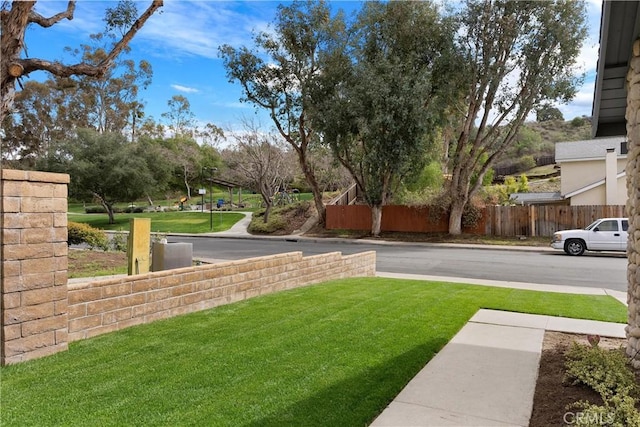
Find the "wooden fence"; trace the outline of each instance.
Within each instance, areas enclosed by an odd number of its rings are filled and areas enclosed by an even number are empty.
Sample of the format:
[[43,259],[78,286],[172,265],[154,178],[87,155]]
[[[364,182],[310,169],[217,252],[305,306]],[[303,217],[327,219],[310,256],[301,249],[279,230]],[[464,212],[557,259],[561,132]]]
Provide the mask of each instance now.
[[485,208],[483,214],[485,221],[485,231],[487,235],[502,236],[552,236],[555,231],[579,228],[584,228],[598,218],[609,217],[626,217],[624,205],[575,206],[555,205],[534,205],[532,206],[493,206]]
[[[573,206],[540,205],[536,206],[490,206],[483,209],[480,220],[472,228],[462,228],[465,233],[505,237],[524,236],[552,236],[555,231],[577,228],[584,228],[596,219],[606,217],[625,217],[625,207],[621,205],[597,206]],[[423,233],[447,231],[448,218],[435,218],[429,212],[429,207],[383,206],[382,231],[410,232]],[[327,206],[327,216],[326,225],[327,229],[362,230],[371,230],[371,213],[369,207],[362,205],[341,206]]]

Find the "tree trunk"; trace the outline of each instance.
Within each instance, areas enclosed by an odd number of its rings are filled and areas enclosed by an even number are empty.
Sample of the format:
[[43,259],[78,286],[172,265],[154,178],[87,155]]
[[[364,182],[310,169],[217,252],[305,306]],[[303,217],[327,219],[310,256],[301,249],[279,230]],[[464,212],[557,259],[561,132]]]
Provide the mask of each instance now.
[[305,178],[311,189],[313,196],[316,209],[318,214],[319,224],[324,224],[326,219],[326,211],[323,200],[323,195],[320,189],[312,167],[309,165],[306,153],[306,150],[298,149],[296,151],[298,155],[300,165]]
[[457,198],[452,201],[451,207],[449,215],[449,234],[454,235],[460,235],[462,232],[462,217],[464,209],[465,203],[463,199]]
[[270,214],[271,209],[272,209],[273,204],[269,199],[268,203],[266,200],[265,202],[265,211],[263,217],[263,222],[266,224],[268,221]]
[[382,211],[382,207],[379,203],[375,205],[371,206],[372,223],[372,227],[371,232],[374,237],[378,237],[380,235],[381,229]]
[[183,179],[186,189],[187,195],[187,199],[190,200],[191,198],[191,194],[190,186],[188,180],[188,171],[186,166],[183,166]]
[[628,355],[633,358],[632,363],[635,368],[640,368],[640,95],[640,40],[636,40],[633,46],[633,55],[627,77],[627,108],[626,112],[627,124],[628,148],[626,172],[628,197],[627,206],[627,214],[629,219],[628,242],[628,266],[627,270],[628,290],[628,324],[626,328],[628,343],[626,350]]
[[20,59],[20,55],[24,47],[24,43],[25,31],[28,25],[29,15],[35,5],[35,1],[11,2],[11,9],[7,11],[2,10],[2,31],[0,43],[2,48],[1,53],[2,60],[0,63],[0,123],[3,122],[6,116],[11,110],[15,96],[15,84],[20,74],[17,76],[9,70],[10,65]]

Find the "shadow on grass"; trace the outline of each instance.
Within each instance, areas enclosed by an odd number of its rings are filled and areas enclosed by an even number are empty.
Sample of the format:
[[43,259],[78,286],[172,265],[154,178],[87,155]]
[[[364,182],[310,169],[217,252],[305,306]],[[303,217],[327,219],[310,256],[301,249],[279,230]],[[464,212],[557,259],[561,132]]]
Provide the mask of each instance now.
[[365,370],[360,374],[341,381],[268,417],[246,424],[251,427],[266,426],[356,426],[369,425],[401,391],[406,385],[447,342],[445,338],[438,338],[427,342],[383,363]]

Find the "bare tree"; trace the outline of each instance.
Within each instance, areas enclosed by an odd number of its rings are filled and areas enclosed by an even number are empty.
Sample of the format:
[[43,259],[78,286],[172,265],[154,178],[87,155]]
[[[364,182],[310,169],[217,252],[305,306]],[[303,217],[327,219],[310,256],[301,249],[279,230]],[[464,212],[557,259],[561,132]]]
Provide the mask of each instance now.
[[267,134],[259,132],[259,126],[254,122],[245,119],[243,122],[244,132],[229,134],[235,140],[235,147],[224,152],[223,156],[228,168],[233,172],[229,175],[235,180],[250,188],[257,190],[260,194],[265,205],[264,222],[268,222],[271,209],[273,205],[273,196],[291,177],[291,168],[287,166],[285,144],[279,137],[273,134]]
[[[154,12],[163,6],[163,0],[153,0],[150,6],[130,25],[128,30],[105,57],[97,64],[83,62],[67,65],[60,62],[38,58],[30,58],[22,56],[25,49],[25,33],[30,24],[35,24],[45,28],[51,27],[64,19],[72,20],[74,16],[76,1],[69,1],[66,10],[48,18],[41,15],[35,10],[36,1],[21,1],[3,2],[0,12],[0,19],[2,31],[0,38],[0,56],[2,60],[0,64],[0,124],[11,110],[14,101],[16,84],[23,78],[33,72],[39,70],[47,71],[58,77],[68,77],[74,75],[82,75],[96,77],[103,76],[117,57]],[[122,27],[123,22],[106,22],[113,27]],[[112,13],[107,18],[120,15]],[[129,17],[126,23],[130,23],[133,17]]]

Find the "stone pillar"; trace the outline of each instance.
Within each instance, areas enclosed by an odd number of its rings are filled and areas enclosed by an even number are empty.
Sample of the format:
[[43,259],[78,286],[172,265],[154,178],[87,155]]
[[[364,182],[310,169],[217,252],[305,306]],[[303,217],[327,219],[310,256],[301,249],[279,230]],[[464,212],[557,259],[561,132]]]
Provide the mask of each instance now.
[[633,46],[633,53],[627,77],[627,93],[626,124],[628,143],[627,164],[626,168],[628,199],[627,204],[627,213],[629,220],[628,262],[627,276],[628,282],[628,325],[626,329],[628,341],[627,354],[634,358],[633,363],[634,367],[640,368],[640,236],[640,40],[636,40]]
[[44,356],[67,349],[68,318],[67,313],[67,188],[69,181],[69,175],[40,172],[1,169],[0,190],[1,225],[0,232],[0,258],[2,270],[0,276],[0,365],[6,365]]

